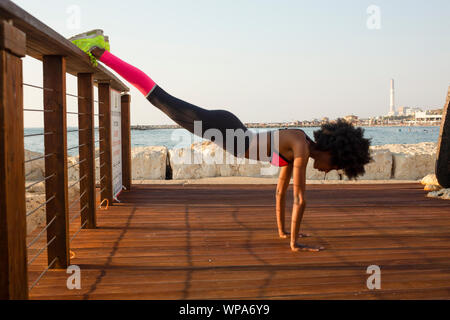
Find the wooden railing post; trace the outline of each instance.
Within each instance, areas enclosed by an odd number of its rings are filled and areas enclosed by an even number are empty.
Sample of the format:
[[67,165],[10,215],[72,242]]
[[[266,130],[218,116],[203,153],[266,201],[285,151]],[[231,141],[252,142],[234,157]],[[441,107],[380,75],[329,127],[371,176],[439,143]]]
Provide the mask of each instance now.
[[94,85],[92,73],[80,73],[78,76],[78,100],[79,142],[79,154],[80,168],[79,172],[80,178],[86,176],[86,178],[80,181],[80,193],[81,225],[88,229],[96,228],[96,204],[95,175],[95,155],[94,112]]
[[113,199],[112,178],[112,146],[111,139],[112,141],[111,130],[111,88],[109,83],[98,83],[99,109],[99,128],[100,148],[100,175],[101,201],[107,199],[110,205],[112,205]]
[[48,263],[54,268],[67,268],[70,263],[69,246],[68,211],[67,138],[66,111],[66,65],[65,58],[61,56],[43,56],[44,107],[44,131],[46,135],[44,140],[46,157],[45,161],[46,189],[46,197],[47,201],[54,197],[46,206],[47,225],[55,218],[55,220],[49,227],[47,231],[47,240],[49,244],[47,249],[48,257]]
[[132,171],[131,148],[131,143],[130,120],[130,107],[131,97],[128,93],[121,96],[121,115],[122,119],[121,124],[122,156],[122,184],[127,190],[131,190],[132,178]]
[[[450,87],[449,85],[445,104],[443,108],[442,117],[439,134],[437,148],[435,167],[435,171],[437,179],[440,185],[445,188],[450,188],[450,157],[448,151],[450,148]],[[441,153],[441,149],[445,151]]]
[[26,50],[26,35],[5,21],[0,21],[0,299],[28,299],[26,233],[25,179],[24,154],[24,138],[22,70],[22,62],[21,58],[25,56]]

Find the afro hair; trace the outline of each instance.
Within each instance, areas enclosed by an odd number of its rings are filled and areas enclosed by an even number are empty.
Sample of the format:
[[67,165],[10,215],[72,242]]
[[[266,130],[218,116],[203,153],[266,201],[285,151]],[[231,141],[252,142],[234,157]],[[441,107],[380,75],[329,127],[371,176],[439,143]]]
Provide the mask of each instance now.
[[314,131],[314,136],[316,144],[315,146],[317,150],[331,152],[331,158],[332,164],[343,170],[345,174],[350,180],[355,179],[360,175],[364,175],[365,171],[364,166],[373,160],[370,155],[369,147],[371,143],[371,139],[367,139],[363,137],[364,129],[359,127],[355,128],[351,123],[339,118],[336,122],[332,122],[321,125],[321,129]]

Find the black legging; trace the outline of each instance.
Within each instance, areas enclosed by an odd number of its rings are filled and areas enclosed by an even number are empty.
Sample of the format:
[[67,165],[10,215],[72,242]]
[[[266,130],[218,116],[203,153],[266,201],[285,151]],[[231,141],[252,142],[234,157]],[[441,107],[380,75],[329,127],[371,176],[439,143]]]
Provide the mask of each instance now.
[[[222,133],[223,139],[223,145],[214,138],[210,139],[226,150],[226,129],[232,129],[234,130],[241,129],[246,133],[248,129],[235,115],[228,111],[224,110],[207,110],[186,102],[180,99],[173,97],[157,85],[152,92],[147,97],[148,100],[178,124],[193,134],[197,134],[194,131],[194,121],[202,121],[202,138],[206,130],[213,129],[217,129]],[[238,137],[234,135],[234,148],[232,153],[235,156],[242,156],[238,151]],[[248,135],[245,136],[245,151],[249,149],[250,139]]]

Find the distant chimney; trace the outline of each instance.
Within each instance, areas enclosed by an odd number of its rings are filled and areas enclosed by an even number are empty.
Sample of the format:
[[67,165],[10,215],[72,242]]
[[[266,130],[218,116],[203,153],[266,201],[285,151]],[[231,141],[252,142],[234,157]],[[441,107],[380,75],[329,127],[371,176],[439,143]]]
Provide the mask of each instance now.
[[395,80],[391,79],[390,86],[390,108],[389,115],[394,115],[396,114],[395,105],[395,100],[394,85],[394,81]]

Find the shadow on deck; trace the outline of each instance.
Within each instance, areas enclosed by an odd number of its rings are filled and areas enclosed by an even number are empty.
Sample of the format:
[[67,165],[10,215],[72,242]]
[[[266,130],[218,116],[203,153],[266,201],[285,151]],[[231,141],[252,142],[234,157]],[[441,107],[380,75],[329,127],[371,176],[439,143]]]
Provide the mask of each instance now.
[[[77,256],[71,262],[81,268],[81,290],[68,290],[65,284],[69,275],[63,270],[51,270],[31,292],[31,299],[368,299],[450,299],[450,201],[425,198],[426,193],[419,184],[390,184],[386,185],[309,185],[307,192],[308,203],[301,230],[313,236],[302,239],[303,243],[325,246],[326,250],[318,253],[303,252],[291,253],[288,239],[278,239],[275,213],[274,185],[135,185],[132,192],[121,194],[121,203],[98,213],[98,230],[83,230],[70,246]],[[381,269],[381,290],[369,290],[366,286],[367,277],[366,268],[371,265],[378,265]],[[34,279],[45,266],[44,256],[30,272],[30,279]],[[292,198],[290,188],[286,217],[289,226]]]

